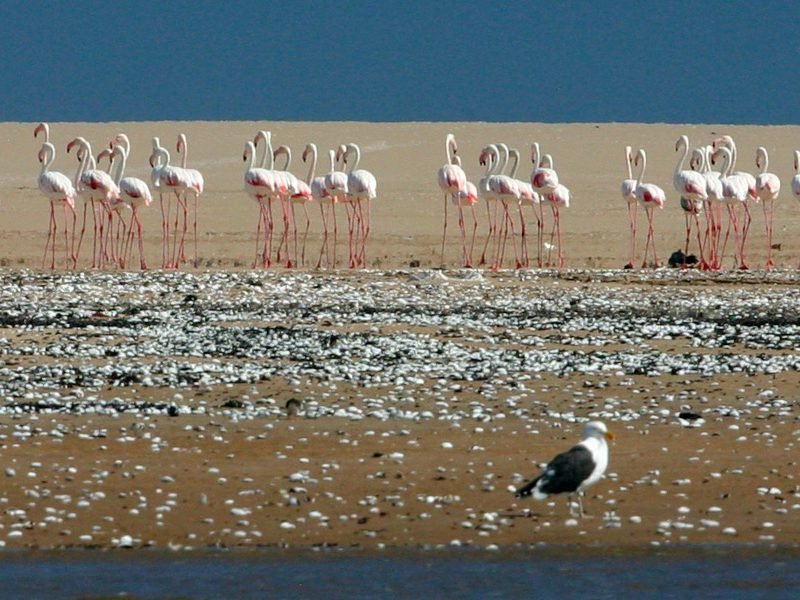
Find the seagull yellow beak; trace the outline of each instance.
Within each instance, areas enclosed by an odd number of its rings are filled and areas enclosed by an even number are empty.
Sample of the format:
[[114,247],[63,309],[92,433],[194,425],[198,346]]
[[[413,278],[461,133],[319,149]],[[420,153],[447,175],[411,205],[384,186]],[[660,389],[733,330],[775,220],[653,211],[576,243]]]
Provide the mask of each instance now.
[[605,438],[610,441],[614,440],[614,436],[613,433],[609,432],[605,432],[604,435]]

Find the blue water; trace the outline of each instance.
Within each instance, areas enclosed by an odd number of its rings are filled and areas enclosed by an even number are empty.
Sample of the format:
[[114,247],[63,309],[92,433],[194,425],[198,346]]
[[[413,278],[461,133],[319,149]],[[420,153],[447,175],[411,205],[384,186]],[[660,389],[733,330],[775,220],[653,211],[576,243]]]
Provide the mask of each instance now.
[[354,552],[284,553],[279,551],[176,553],[148,552],[116,552],[10,553],[0,556],[0,598],[216,598],[237,599],[260,598],[441,598],[477,599],[498,598],[620,598],[624,596],[639,598],[797,598],[800,587],[800,553],[767,550],[742,552],[719,549],[697,549],[689,551],[603,555],[599,550],[577,556],[561,549],[554,554],[543,549],[528,552],[436,551],[413,553],[362,554]]

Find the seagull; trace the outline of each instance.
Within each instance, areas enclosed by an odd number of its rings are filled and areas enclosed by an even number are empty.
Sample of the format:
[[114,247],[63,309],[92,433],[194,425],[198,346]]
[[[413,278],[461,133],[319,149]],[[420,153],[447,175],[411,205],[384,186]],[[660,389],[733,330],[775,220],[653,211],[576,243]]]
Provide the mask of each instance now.
[[597,482],[604,474],[608,465],[608,449],[607,440],[612,440],[613,436],[602,422],[598,421],[586,422],[583,428],[581,441],[569,450],[555,456],[547,465],[540,475],[514,492],[516,498],[524,498],[532,496],[539,501],[553,494],[567,493],[570,515],[575,517],[571,500],[572,494],[577,493],[580,518],[584,516],[581,496],[584,489]]

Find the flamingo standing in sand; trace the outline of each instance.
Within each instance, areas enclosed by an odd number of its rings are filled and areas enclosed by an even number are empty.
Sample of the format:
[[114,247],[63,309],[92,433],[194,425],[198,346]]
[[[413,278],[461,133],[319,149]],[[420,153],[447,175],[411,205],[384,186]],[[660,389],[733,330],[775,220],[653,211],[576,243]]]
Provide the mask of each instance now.
[[624,268],[631,269],[634,267],[635,253],[635,243],[637,223],[637,212],[638,202],[636,196],[636,181],[632,175],[632,166],[633,158],[631,146],[626,146],[625,149],[627,172],[627,178],[622,181],[620,190],[622,198],[626,202],[628,215],[630,234],[629,255],[629,259]]
[[[341,151],[329,149],[330,170],[325,176],[325,188],[328,193],[336,204],[343,204],[348,212],[348,224],[350,218],[349,213],[348,190],[348,179],[347,175],[343,170],[344,166],[341,162]],[[336,261],[336,235],[334,238],[333,266],[335,269]]]
[[172,249],[170,253],[170,232],[169,227],[170,211],[169,192],[174,193],[180,207],[181,201],[181,194],[192,185],[192,181],[187,175],[184,169],[170,165],[170,152],[165,148],[157,144],[157,138],[154,138],[154,148],[148,160],[152,168],[151,179],[153,186],[160,194],[168,193],[168,201],[166,211],[163,210],[163,195],[161,196],[162,202],[162,268],[169,269],[178,269],[180,262],[178,231],[177,227],[178,221],[177,213],[174,227]]
[[[254,268],[259,265],[259,255],[261,267],[270,267],[271,255],[271,213],[268,209],[268,203],[274,198],[279,196],[279,186],[275,172],[272,170],[256,166],[257,152],[253,142],[247,141],[244,149],[243,160],[249,164],[244,174],[244,184],[245,190],[257,203],[259,207],[259,213],[256,237],[256,260],[253,265]],[[260,241],[262,226],[264,231],[264,242],[262,248]]]
[[732,226],[734,230],[736,249],[735,268],[748,269],[744,259],[744,241],[742,233],[739,227],[736,210],[740,205],[745,207],[745,215],[749,216],[747,205],[749,194],[749,184],[746,176],[731,173],[733,165],[733,152],[726,146],[719,146],[712,157],[712,164],[716,161],[716,156],[721,156],[723,161],[720,179],[722,190],[723,200],[726,205],[728,213],[728,225],[719,258],[720,264],[724,253]]
[[[106,172],[96,168],[90,143],[83,137],[75,137],[67,146],[67,153],[77,146],[77,152],[80,162],[80,166],[76,175],[76,185],[78,192],[84,199],[84,217],[76,255],[76,260],[79,255],[85,227],[85,209],[87,204],[91,202],[93,215],[95,220],[94,227],[93,253],[92,268],[102,268],[109,259],[108,250],[106,246],[106,233],[105,224],[107,220],[111,226],[111,206],[119,201],[119,189],[111,176]],[[117,260],[113,246],[111,260]]]
[[[744,248],[752,219],[749,207],[750,201],[758,201],[758,195],[756,187],[756,179],[750,172],[736,170],[736,164],[738,155],[736,145],[732,137],[728,135],[724,135],[715,139],[712,143],[712,148],[715,152],[719,147],[727,147],[731,152],[729,176],[738,176],[744,178],[747,185],[747,193],[746,198],[743,204],[744,220],[741,230],[741,249],[743,257]],[[748,268],[745,266],[740,266],[740,268]]]
[[794,174],[791,181],[791,188],[793,195],[796,199],[800,200],[800,151],[794,149],[793,153],[794,161],[793,159],[794,170]]
[[333,221],[333,240],[334,264],[335,262],[335,249],[337,229],[335,209],[336,199],[328,191],[325,184],[325,176],[315,176],[318,157],[317,145],[308,142],[302,156],[303,162],[308,162],[310,156],[310,162],[307,182],[310,187],[312,197],[317,203],[320,209],[323,231],[320,253],[316,266],[318,270],[321,266],[323,253],[326,257],[326,267],[331,267],[329,248],[329,213],[332,213]]
[[287,249],[285,267],[291,267],[292,265],[288,250],[288,240],[291,223],[290,202],[291,189],[288,187],[289,181],[286,174],[275,169],[273,148],[271,138],[271,132],[259,130],[253,140],[256,150],[263,144],[264,150],[261,162],[261,167],[273,171],[277,187],[275,196],[267,199],[267,222],[269,226],[268,235],[270,250],[272,245],[272,236],[274,229],[274,223],[272,215],[272,204],[274,200],[280,202],[283,222],[283,231],[276,255],[276,260],[281,261],[280,251],[286,243]]
[[368,170],[358,168],[361,156],[360,147],[354,143],[348,143],[345,147],[343,155],[344,165],[348,164],[348,157],[352,155],[353,159],[349,162],[350,167],[347,173],[348,181],[348,199],[353,206],[353,223],[355,227],[355,239],[353,240],[350,261],[350,267],[366,266],[366,247],[371,225],[371,203],[377,196],[377,184],[375,176]]
[[[124,261],[125,239],[128,228],[124,214],[126,209],[130,209],[129,205],[122,200],[121,193],[109,200],[107,206],[107,227],[103,244],[104,248],[111,248],[111,260],[118,268],[124,268],[125,260]],[[119,189],[119,181],[117,174],[121,163],[114,154],[113,148],[104,148],[97,156],[98,167],[106,157],[109,161],[109,165],[106,171],[112,178]]]
[[689,152],[688,136],[682,134],[676,142],[675,150],[680,153],[673,175],[673,186],[680,195],[680,205],[684,211],[686,222],[686,235],[684,251],[684,257],[688,255],[692,224],[695,224],[701,268],[708,269],[709,265],[706,258],[700,232],[700,228],[698,216],[708,199],[706,181],[704,177],[696,171],[684,169],[684,164]]
[[197,223],[198,201],[204,190],[204,178],[201,172],[195,169],[187,168],[188,145],[186,135],[180,132],[176,144],[176,151],[181,157],[181,168],[184,170],[189,182],[189,186],[185,188],[182,205],[184,217],[184,224],[183,231],[180,243],[180,260],[185,263],[184,248],[185,237],[188,226],[187,209],[188,203],[188,195],[191,194],[193,199],[192,219],[193,241],[194,251],[193,266],[197,267],[198,263],[197,248]]
[[[481,150],[478,161],[480,165],[485,167],[484,174],[480,179],[477,187],[480,197],[486,202],[488,230],[486,238],[479,262],[479,266],[486,264],[486,254],[488,249],[493,256],[496,252],[495,249],[498,242],[497,235],[497,216],[498,202],[488,184],[490,177],[497,172],[499,165],[499,150],[495,144],[490,144]],[[488,248],[492,244],[491,250]]]
[[289,146],[281,145],[274,152],[274,160],[282,155],[286,157],[286,162],[283,171],[289,193],[289,197],[291,216],[291,229],[293,238],[295,259],[298,255],[298,229],[296,219],[296,207],[298,203],[303,209],[305,220],[305,225],[302,243],[300,247],[300,265],[305,267],[305,250],[310,224],[310,220],[307,207],[307,203],[313,199],[310,183],[312,174],[309,170],[307,177],[308,181],[298,178],[289,171],[292,155]]
[[[533,188],[539,195],[544,202],[552,192],[556,189],[559,184],[559,180],[557,172],[551,168],[541,166],[541,150],[538,141],[531,144],[531,160],[533,168],[530,179]],[[537,255],[542,256],[542,251],[544,227],[544,220],[543,217],[539,224],[539,233],[538,238],[540,245]],[[550,252],[552,249],[552,240],[551,245]]]
[[115,170],[114,177],[120,191],[120,198],[131,210],[131,219],[126,234],[121,259],[121,265],[123,269],[130,259],[132,252],[132,244],[134,235],[137,239],[140,267],[141,271],[147,269],[143,240],[143,228],[139,214],[139,209],[152,205],[152,195],[146,182],[136,177],[123,177],[129,153],[130,144],[125,134],[118,134],[112,142],[111,152]]
[[[533,208],[534,214],[537,220],[537,232],[538,230],[538,225],[541,221],[541,199],[538,193],[535,192],[531,183],[516,178],[516,174],[519,166],[520,158],[520,152],[516,149],[509,149],[509,161],[513,160],[513,165],[509,165],[509,176],[516,181],[520,196],[518,205],[521,226],[522,254],[522,258],[523,264],[526,268],[530,266],[529,261],[527,235],[527,230],[523,210],[523,205],[529,205]],[[537,259],[541,262],[541,256]]]
[[448,204],[452,203],[458,210],[459,224],[462,236],[462,257],[465,268],[471,266],[471,258],[466,249],[466,237],[463,222],[463,208],[458,199],[459,193],[466,188],[467,178],[463,168],[455,162],[457,147],[455,137],[452,133],[448,133],[445,140],[446,162],[437,172],[437,182],[443,194],[443,230],[440,262],[444,266],[444,257],[446,237],[446,232],[448,221]]
[[[55,269],[55,248],[58,232],[57,220],[55,212],[57,204],[63,207],[64,217],[65,268],[74,267],[76,263],[76,258],[74,252],[74,231],[76,220],[76,215],[74,207],[76,192],[75,188],[70,178],[62,173],[49,170],[55,158],[55,147],[49,142],[44,142],[38,154],[38,159],[42,166],[37,181],[39,189],[49,202],[50,209],[48,235],[43,256],[42,268],[44,268],[49,248],[51,252],[50,270]],[[73,243],[70,243],[68,217],[68,209],[72,211]]]
[[634,165],[638,166],[641,161],[641,167],[636,180],[636,193],[637,201],[644,209],[646,213],[648,221],[648,229],[644,257],[642,264],[642,268],[647,267],[647,257],[649,248],[652,246],[653,254],[653,260],[652,264],[654,268],[658,267],[659,263],[655,246],[653,219],[654,208],[663,208],[666,200],[666,196],[662,188],[654,184],[642,182],[646,168],[646,153],[644,149],[639,149],[634,160]]
[[522,266],[517,249],[513,220],[509,211],[509,204],[514,204],[519,207],[520,197],[519,188],[515,179],[503,173],[508,163],[509,154],[507,145],[501,143],[496,145],[498,155],[492,159],[498,166],[486,182],[492,196],[498,200],[502,206],[503,221],[497,232],[498,238],[492,270],[502,268],[506,243],[508,238],[508,233],[510,228],[515,257],[515,268],[519,270]]
[[[558,267],[563,269],[565,262],[561,241],[560,212],[562,208],[569,208],[571,199],[571,191],[563,184],[559,182],[551,192],[542,198],[550,204],[554,220],[553,228],[551,232],[547,265],[551,265],[550,257],[554,243],[554,236],[557,249]],[[554,170],[554,164],[551,154],[543,154],[540,164],[540,168]]]
[[756,177],[756,191],[758,196],[761,201],[765,219],[765,227],[767,239],[767,252],[766,269],[769,270],[774,266],[772,259],[772,245],[774,202],[778,197],[780,192],[781,184],[780,178],[776,175],[767,171],[768,167],[768,154],[766,148],[761,146],[757,148],[756,157],[756,165],[761,171]]

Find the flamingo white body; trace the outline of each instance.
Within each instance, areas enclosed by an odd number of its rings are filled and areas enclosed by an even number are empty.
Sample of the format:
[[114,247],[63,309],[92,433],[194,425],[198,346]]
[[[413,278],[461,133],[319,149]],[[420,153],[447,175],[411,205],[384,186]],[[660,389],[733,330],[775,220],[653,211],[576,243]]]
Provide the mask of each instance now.
[[[153,186],[160,194],[167,193],[169,198],[171,193],[175,195],[179,209],[175,216],[174,227],[171,235],[170,230],[170,219],[171,212],[169,200],[165,211],[162,196],[162,268],[171,269],[176,269],[180,266],[182,249],[181,239],[185,236],[186,228],[186,218],[185,205],[182,194],[194,184],[184,169],[170,165],[170,153],[166,148],[159,146],[154,148],[150,158],[150,163],[153,168],[151,179]],[[179,235],[178,227],[180,210],[181,205],[184,209],[184,226],[183,235]]]
[[752,219],[749,205],[751,201],[758,201],[758,195],[756,187],[756,179],[751,173],[736,169],[738,156],[737,147],[732,137],[727,134],[713,140],[712,146],[715,151],[721,147],[727,147],[731,152],[729,172],[729,176],[734,176],[741,177],[745,180],[747,187],[747,193],[746,200],[741,205],[744,214],[743,221],[741,225],[741,249],[740,256],[741,260],[740,269],[748,269],[743,259],[747,238]]
[[109,173],[95,167],[90,143],[82,137],[77,137],[66,146],[69,153],[73,147],[77,147],[78,157],[81,162],[76,177],[76,185],[78,192],[84,200],[84,216],[76,254],[76,261],[79,255],[85,228],[86,207],[91,203],[94,220],[94,230],[92,268],[102,268],[109,259],[116,260],[116,256],[109,256],[105,242],[106,236],[106,222],[111,220],[113,216],[112,209],[119,200],[119,188]]
[[[248,165],[244,174],[244,188],[248,195],[257,203],[259,212],[256,235],[256,260],[253,264],[254,268],[258,266],[266,267],[270,266],[271,256],[271,235],[272,231],[271,212],[268,206],[271,200],[280,198],[280,185],[277,175],[274,170],[256,166],[257,158],[257,152],[254,142],[247,141],[244,148],[243,159]],[[264,241],[262,247],[261,240],[262,229],[263,229]]]
[[461,202],[463,193],[465,198],[469,197],[467,193],[467,177],[457,157],[457,144],[453,133],[448,133],[445,140],[446,163],[437,170],[437,183],[443,194],[443,231],[441,249],[441,262],[444,266],[444,257],[448,219],[448,204],[452,204],[458,209],[458,216],[462,237],[462,259],[465,267],[471,267],[471,249],[468,254],[466,247],[466,237],[463,222],[463,206]]
[[204,178],[201,172],[196,169],[187,168],[188,145],[186,135],[180,132],[176,144],[176,150],[181,157],[181,167],[185,172],[185,176],[188,183],[184,190],[184,196],[182,204],[184,219],[184,224],[180,244],[179,256],[178,260],[185,262],[184,250],[185,238],[188,227],[188,196],[191,195],[193,200],[192,216],[193,246],[194,253],[193,264],[196,267],[198,263],[197,246],[197,224],[198,200],[204,191]]
[[[310,162],[307,178],[307,183],[310,189],[311,197],[319,206],[323,229],[322,240],[319,257],[316,266],[319,270],[322,264],[323,255],[326,259],[326,268],[335,265],[335,256],[337,229],[335,208],[336,198],[327,191],[326,184],[326,176],[315,176],[318,159],[318,150],[316,144],[308,143],[305,148],[302,157],[304,162]],[[333,223],[333,248],[331,252],[329,219],[332,215]]]
[[496,160],[498,165],[493,174],[490,175],[486,183],[491,195],[499,201],[503,212],[503,222],[498,231],[499,238],[492,268],[497,269],[502,268],[505,248],[510,229],[515,258],[515,268],[519,269],[523,266],[517,249],[514,224],[509,209],[510,205],[519,208],[520,196],[519,187],[515,179],[503,173],[509,161],[509,151],[507,146],[501,143],[496,145],[499,154]]
[[[551,231],[550,242],[548,253],[547,266],[551,265],[551,255],[553,247],[557,247],[557,266],[562,269],[565,263],[561,238],[560,217],[560,211],[564,208],[569,208],[571,200],[571,191],[563,184],[559,182],[554,184],[549,192],[541,195],[542,201],[550,205],[553,216],[553,227]],[[552,156],[548,154],[543,154],[539,164],[539,173],[550,172],[547,176],[551,184],[558,181],[558,177],[554,168]]]
[[[261,162],[261,167],[272,171],[276,186],[276,195],[268,197],[265,212],[265,218],[268,228],[267,237],[269,241],[268,245],[271,251],[274,223],[272,213],[272,202],[278,202],[281,208],[283,228],[276,255],[276,261],[284,261],[284,266],[288,268],[293,266],[290,255],[288,242],[291,226],[291,203],[290,198],[293,190],[291,186],[292,182],[286,172],[275,169],[271,132],[259,130],[254,137],[254,143],[257,151],[263,142],[264,152]],[[281,258],[281,250],[286,247],[285,260]],[[266,265],[271,264],[271,258],[267,258]]]
[[[724,160],[720,178],[722,189],[723,202],[726,206],[728,213],[728,225],[720,254],[720,261],[723,259],[731,227],[734,231],[736,250],[735,267],[742,269],[747,269],[744,259],[744,236],[743,231],[740,227],[736,213],[740,206],[744,206],[746,211],[750,192],[748,179],[741,174],[732,174],[733,160],[733,152],[726,146],[719,146],[716,151],[711,161],[715,161],[718,155]],[[745,212],[746,218],[749,216],[749,212]]]
[[121,266],[124,267],[129,260],[132,249],[132,243],[134,236],[136,237],[139,256],[140,269],[145,270],[147,266],[144,250],[143,233],[143,228],[139,213],[142,208],[152,205],[152,194],[146,182],[136,177],[123,177],[129,153],[130,145],[124,133],[116,136],[111,153],[114,163],[114,178],[119,187],[120,197],[123,203],[131,208],[131,219],[125,236],[125,240],[121,258]]
[[632,175],[632,166],[633,158],[631,146],[626,146],[625,151],[627,174],[627,178],[623,179],[620,187],[620,191],[622,198],[626,203],[628,215],[630,233],[629,254],[629,258],[625,268],[633,268],[635,257],[635,245],[637,222],[636,222],[638,202],[636,196],[636,181]]
[[[55,147],[49,142],[44,142],[38,154],[38,159],[42,166],[37,181],[38,188],[48,201],[50,210],[48,235],[45,247],[42,267],[44,268],[49,248],[51,255],[50,269],[55,269],[55,248],[58,231],[56,212],[56,206],[62,206],[64,215],[65,267],[75,267],[76,259],[74,252],[74,230],[76,217],[74,208],[76,195],[76,191],[72,181],[69,177],[62,173],[49,170],[55,158]],[[68,211],[72,213],[73,234],[71,243],[69,236]]]
[[683,168],[689,152],[688,136],[682,134],[676,142],[675,149],[680,155],[673,174],[673,187],[679,193],[681,200],[681,207],[684,211],[686,222],[686,235],[684,251],[684,256],[688,256],[692,225],[694,223],[697,237],[701,268],[708,269],[708,261],[705,255],[703,242],[700,233],[700,227],[698,217],[708,200],[707,186],[705,177],[699,172]]
[[766,269],[771,269],[774,265],[772,258],[772,246],[774,202],[779,196],[781,187],[781,180],[777,175],[768,171],[768,163],[769,159],[767,150],[762,146],[757,148],[756,157],[756,166],[760,169],[760,173],[756,177],[756,192],[758,197],[761,202],[765,219],[765,231],[767,239],[767,250]]
[[800,201],[800,151],[794,149],[793,154],[794,174],[791,180],[791,188],[793,196]]
[[642,269],[647,266],[648,249],[652,246],[653,258],[652,264],[655,269],[659,266],[659,262],[655,246],[653,218],[653,213],[656,208],[662,209],[666,201],[666,195],[663,189],[655,184],[648,183],[644,183],[643,179],[646,168],[646,153],[644,149],[639,149],[634,160],[634,165],[638,166],[641,162],[641,167],[636,182],[636,196],[638,204],[642,206],[646,213],[648,221],[648,230]]
[[[347,172],[348,184],[347,198],[353,209],[353,218],[350,230],[356,234],[351,236],[352,241],[351,248],[350,267],[353,268],[366,266],[366,247],[371,225],[371,203],[377,196],[377,182],[375,177],[370,171],[358,168],[360,163],[361,153],[359,146],[354,143],[348,143],[345,148],[343,156],[345,164],[351,164]],[[352,154],[352,159],[347,161]]]
[[289,192],[292,230],[295,257],[298,257],[298,230],[296,218],[296,205],[302,206],[305,222],[304,232],[299,250],[299,261],[301,266],[305,266],[305,250],[310,224],[307,203],[313,200],[313,196],[310,185],[313,174],[309,169],[306,180],[300,179],[289,171],[292,156],[289,146],[281,145],[274,151],[274,159],[282,155],[286,157],[286,162],[283,171]]
[[[524,215],[523,207],[527,205],[532,207],[537,221],[537,232],[538,230],[538,225],[541,221],[541,198],[535,190],[530,182],[521,180],[516,178],[516,174],[519,166],[520,158],[520,152],[516,149],[509,149],[509,169],[508,173],[511,178],[515,180],[519,191],[519,213],[520,223],[522,261],[526,268],[530,266],[528,251],[527,232],[527,228]],[[540,256],[538,266],[541,266],[540,261]]]

